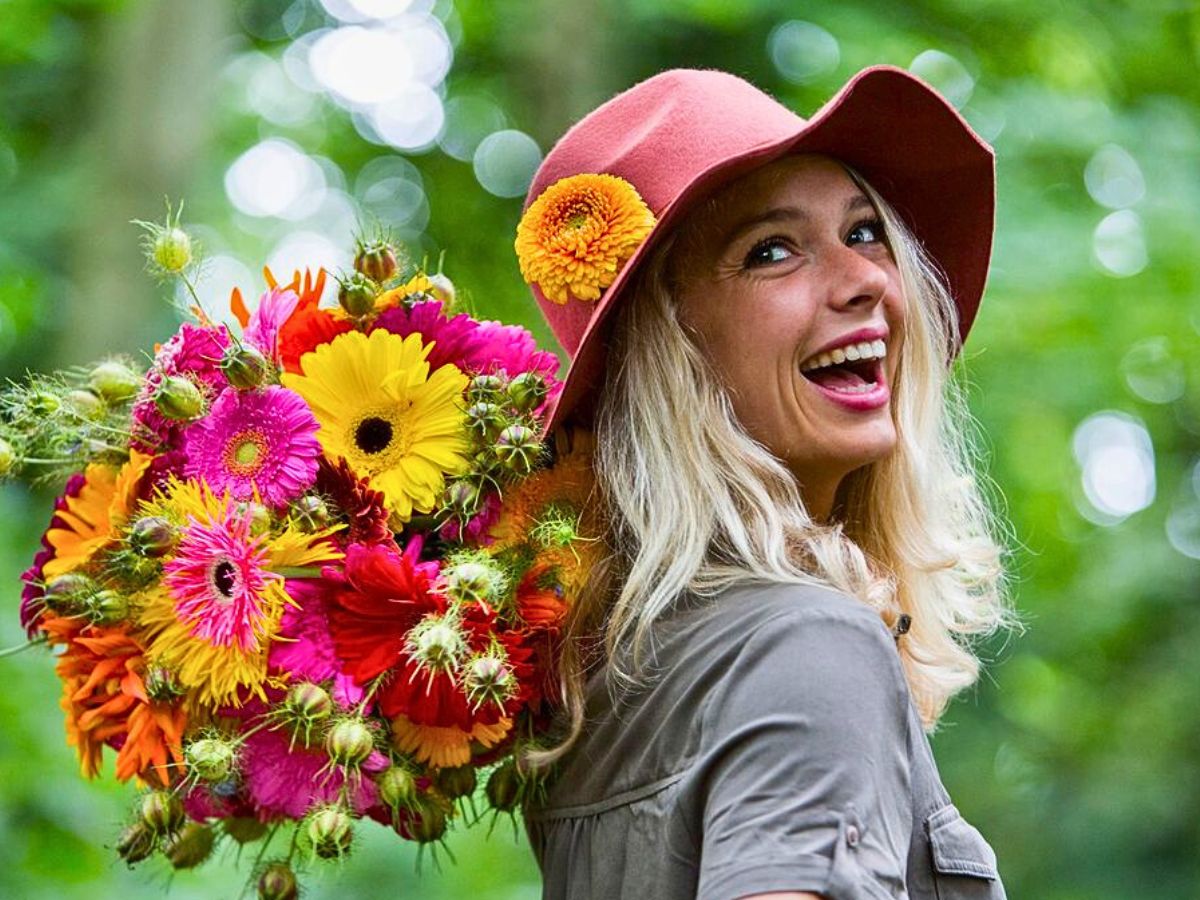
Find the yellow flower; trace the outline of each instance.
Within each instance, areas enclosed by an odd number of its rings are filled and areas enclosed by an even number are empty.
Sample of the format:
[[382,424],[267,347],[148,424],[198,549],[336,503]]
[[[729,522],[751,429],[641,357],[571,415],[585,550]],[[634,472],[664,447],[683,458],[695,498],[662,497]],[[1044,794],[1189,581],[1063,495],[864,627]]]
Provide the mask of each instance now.
[[406,298],[416,294],[428,294],[432,297],[434,285],[430,278],[423,273],[418,273],[404,284],[381,293],[375,300],[374,309],[376,313],[382,312],[399,304]]
[[469,733],[453,726],[446,727],[422,725],[413,722],[404,715],[392,719],[392,744],[398,751],[411,754],[417,762],[430,764],[437,767],[454,767],[468,764],[471,759],[471,742],[477,742],[483,749],[489,749],[501,741],[511,729],[513,724],[510,718],[502,717],[494,724],[488,725],[477,722]]
[[549,186],[527,209],[518,226],[515,246],[522,275],[529,284],[537,284],[546,298],[564,305],[572,295],[581,300],[594,301],[615,279],[620,268],[633,254],[657,223],[655,217],[632,185],[620,177],[604,174],[579,174],[562,179]]
[[65,508],[56,514],[66,527],[50,529],[45,537],[55,551],[55,558],[44,564],[43,575],[47,580],[85,565],[95,553],[113,540],[136,503],[139,484],[153,457],[134,450],[119,472],[103,464],[92,463],[85,471],[85,483],[78,495],[67,499]]
[[448,474],[461,474],[468,469],[469,442],[462,396],[469,378],[450,363],[430,373],[426,358],[434,344],[424,345],[418,333],[403,338],[381,329],[368,334],[346,332],[300,358],[301,374],[285,373],[282,384],[304,397],[319,424],[318,439],[331,462],[343,456],[353,471],[384,495],[389,510],[400,523],[410,519],[414,511],[431,512]]

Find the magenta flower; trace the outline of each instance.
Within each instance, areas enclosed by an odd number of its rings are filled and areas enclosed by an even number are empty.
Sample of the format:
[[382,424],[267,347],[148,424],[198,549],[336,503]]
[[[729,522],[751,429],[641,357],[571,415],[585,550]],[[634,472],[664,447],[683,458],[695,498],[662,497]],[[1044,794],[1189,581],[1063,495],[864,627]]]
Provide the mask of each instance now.
[[210,402],[229,386],[220,369],[220,362],[231,340],[224,326],[212,327],[184,323],[173,337],[159,349],[132,408],[133,426],[132,446],[142,452],[153,453],[176,447],[182,430],[180,425],[163,417],[154,402],[154,396],[165,376],[181,376],[191,378]]
[[316,478],[321,449],[316,433],[319,427],[308,406],[299,395],[283,387],[272,386],[252,392],[226,391],[217,399],[208,415],[187,429],[184,436],[187,459],[184,475],[189,479],[202,479],[217,495],[227,492],[237,500],[252,500],[256,489],[263,502],[274,507],[284,506],[312,486]]
[[386,310],[377,317],[374,326],[402,336],[419,332],[424,343],[434,344],[427,358],[431,372],[448,363],[453,364],[463,371],[474,374],[474,361],[486,353],[485,341],[477,335],[479,323],[466,314],[460,314],[448,319],[442,312],[442,302],[438,300],[416,302],[409,308],[402,304]]
[[351,676],[342,671],[329,629],[324,594],[326,587],[324,582],[317,580],[288,580],[286,587],[293,604],[285,607],[279,632],[279,640],[272,643],[268,660],[272,669],[291,674],[291,678],[317,682],[332,681],[332,695],[337,702],[346,707],[354,706],[362,700],[364,691]]
[[280,328],[291,317],[299,302],[299,298],[295,292],[289,289],[274,288],[262,295],[257,308],[251,316],[243,334],[244,340],[260,352],[269,360],[277,364],[282,362],[278,351],[278,336]]

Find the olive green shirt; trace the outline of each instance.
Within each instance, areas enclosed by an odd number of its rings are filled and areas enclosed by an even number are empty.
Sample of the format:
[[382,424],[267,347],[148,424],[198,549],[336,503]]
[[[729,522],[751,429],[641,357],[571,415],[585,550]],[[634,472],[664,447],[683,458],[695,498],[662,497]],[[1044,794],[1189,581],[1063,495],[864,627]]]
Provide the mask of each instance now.
[[1005,898],[994,852],[979,832],[960,815],[943,786],[902,671],[894,639],[878,615],[862,603],[832,590],[812,586],[756,583],[735,586],[708,600],[690,597],[660,623],[655,633],[652,684],[612,704],[601,671],[588,679],[585,734],[560,764],[544,803],[526,810],[526,827],[543,875],[545,900],[727,900],[770,891],[810,891],[835,900]]

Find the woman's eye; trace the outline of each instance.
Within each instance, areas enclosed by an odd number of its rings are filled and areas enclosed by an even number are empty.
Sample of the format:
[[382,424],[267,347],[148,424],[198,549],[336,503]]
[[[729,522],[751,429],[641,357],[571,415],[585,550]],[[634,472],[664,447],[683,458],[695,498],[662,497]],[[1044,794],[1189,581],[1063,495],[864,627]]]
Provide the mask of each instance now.
[[749,252],[745,260],[746,268],[771,264],[784,261],[790,253],[781,238],[773,237],[764,240],[755,245]]
[[[847,238],[849,243],[868,242],[882,242],[884,238],[884,231],[882,222],[877,219],[871,219],[859,223],[852,229]],[[861,236],[857,241],[856,236]]]

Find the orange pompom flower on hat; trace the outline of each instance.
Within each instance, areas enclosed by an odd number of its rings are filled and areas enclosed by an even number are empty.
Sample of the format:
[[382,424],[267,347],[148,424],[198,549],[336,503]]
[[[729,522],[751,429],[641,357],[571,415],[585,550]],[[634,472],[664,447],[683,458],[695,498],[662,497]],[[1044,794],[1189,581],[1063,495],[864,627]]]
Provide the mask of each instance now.
[[632,184],[620,177],[604,174],[578,174],[561,179],[545,189],[527,209],[518,226],[515,246],[522,275],[527,282],[538,286],[546,298],[564,305],[570,296],[587,301],[597,301],[602,290],[611,285],[620,269],[655,226],[657,220]]

